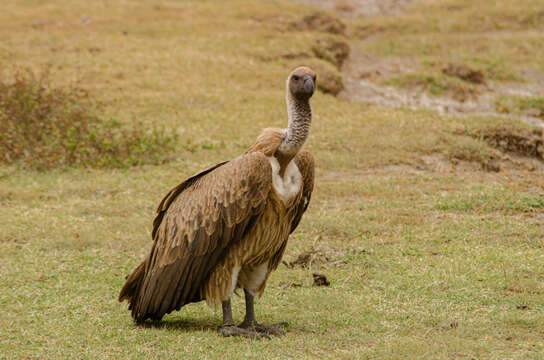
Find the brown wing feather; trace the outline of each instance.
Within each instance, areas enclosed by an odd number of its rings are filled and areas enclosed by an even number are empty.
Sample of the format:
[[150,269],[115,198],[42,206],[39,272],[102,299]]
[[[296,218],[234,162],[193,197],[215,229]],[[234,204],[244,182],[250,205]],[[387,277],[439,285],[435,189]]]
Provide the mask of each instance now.
[[153,247],[145,262],[145,271],[142,275],[137,287],[133,289],[134,297],[120,295],[120,299],[129,299],[133,317],[139,322],[148,318],[159,319],[166,313],[179,309],[187,303],[201,300],[200,290],[221,257],[229,246],[243,237],[251,228],[264,209],[272,185],[271,165],[263,153],[252,153],[243,155],[227,163],[220,164],[190,178],[169,192],[159,206],[153,229]]
[[[303,183],[302,193],[298,201],[295,205],[295,209],[291,223],[290,234],[294,231],[300,222],[304,213],[308,207],[313,189],[314,185],[314,159],[310,152],[304,150],[300,152],[295,156],[294,160],[302,175]],[[277,252],[269,262],[269,269],[272,270],[276,269],[282,258],[288,241],[285,241]]]
[[298,152],[294,160],[302,175],[303,181],[303,189],[302,195],[296,207],[295,215],[292,224],[290,233],[294,232],[309,204],[314,185],[314,159],[311,153],[305,150]]
[[159,205],[157,209],[157,214],[153,222],[152,239],[155,239],[156,232],[159,226],[166,211],[169,207],[173,200],[185,189],[189,186],[194,183],[195,180],[199,178],[221,166],[227,163],[227,161],[225,161],[208,168],[190,177],[179,185],[170,190],[168,194],[163,198]]

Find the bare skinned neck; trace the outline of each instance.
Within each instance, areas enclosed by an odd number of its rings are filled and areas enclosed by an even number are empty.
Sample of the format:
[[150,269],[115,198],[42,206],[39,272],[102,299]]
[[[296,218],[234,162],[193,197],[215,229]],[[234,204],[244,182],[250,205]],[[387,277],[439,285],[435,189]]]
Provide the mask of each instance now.
[[281,154],[295,156],[297,152],[301,149],[309,135],[312,117],[312,110],[308,99],[301,99],[295,98],[289,91],[286,98],[288,115],[288,127],[285,131],[285,136],[278,150]]
[[276,156],[281,166],[281,171],[282,175],[287,165],[303,146],[310,133],[312,114],[311,105],[310,107],[309,99],[301,99],[294,97],[288,90],[286,98],[288,115],[288,128],[284,130],[285,134],[281,144],[276,152]]

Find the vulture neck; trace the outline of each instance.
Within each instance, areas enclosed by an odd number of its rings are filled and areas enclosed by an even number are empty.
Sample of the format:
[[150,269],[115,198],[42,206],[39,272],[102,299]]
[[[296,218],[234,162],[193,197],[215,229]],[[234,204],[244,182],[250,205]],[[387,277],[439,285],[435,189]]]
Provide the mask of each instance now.
[[312,118],[312,110],[308,99],[300,99],[293,96],[290,91],[287,91],[286,102],[287,102],[288,120],[288,127],[285,131],[285,135],[275,155],[280,165],[280,176],[283,177],[286,168],[290,161],[293,159],[304,144],[309,135]]

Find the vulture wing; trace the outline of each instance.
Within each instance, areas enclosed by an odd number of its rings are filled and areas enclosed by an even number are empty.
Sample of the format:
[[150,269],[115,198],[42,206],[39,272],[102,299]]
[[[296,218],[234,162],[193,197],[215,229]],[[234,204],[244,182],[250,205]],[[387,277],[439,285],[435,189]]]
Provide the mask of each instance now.
[[[295,205],[294,215],[292,219],[290,233],[292,233],[297,227],[304,213],[308,207],[313,189],[314,183],[314,159],[310,152],[303,150],[298,153],[295,157],[294,160],[302,175],[303,183],[302,195]],[[285,241],[282,246],[270,261],[269,264],[269,270],[275,270],[280,263],[287,244]]]
[[159,319],[166,313],[179,309],[185,304],[202,300],[200,289],[228,247],[242,238],[251,228],[264,210],[269,193],[272,187],[272,172],[270,163],[263,153],[249,153],[241,156],[229,162],[219,164],[190,178],[170,191],[160,204],[153,225],[153,247],[145,261],[128,279],[119,297],[120,300],[129,299],[133,317],[139,322],[148,318]]
[[294,231],[298,225],[301,219],[309,204],[314,185],[314,160],[312,155],[310,152],[303,150],[298,153],[294,159],[295,162],[301,173],[303,180],[303,190],[301,198],[296,206],[296,210],[294,218],[292,224],[290,234]]

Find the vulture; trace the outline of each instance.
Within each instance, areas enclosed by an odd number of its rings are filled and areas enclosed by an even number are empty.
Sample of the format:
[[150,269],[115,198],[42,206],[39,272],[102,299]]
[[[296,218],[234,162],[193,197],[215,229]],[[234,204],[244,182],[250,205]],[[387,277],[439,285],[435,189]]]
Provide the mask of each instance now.
[[[287,323],[264,325],[257,322],[254,311],[254,298],[262,295],[271,272],[277,268],[285,251],[289,235],[295,230],[308,206],[314,183],[314,160],[312,154],[302,148],[309,135],[312,118],[310,99],[316,87],[316,73],[308,67],[298,67],[287,77],[286,96],[288,115],[288,128],[265,128],[247,151],[233,160],[220,163],[190,177],[170,191],[159,204],[152,231],[152,248],[143,262],[126,278],[126,282],[119,295],[119,301],[127,300],[135,322],[140,323],[148,319],[158,321],[166,314],[193,302],[206,301],[209,306],[222,306],[222,324],[219,328],[221,335],[257,338],[286,334],[282,327]],[[244,290],[246,310],[242,324],[234,325],[231,307],[231,296],[238,287]]]

